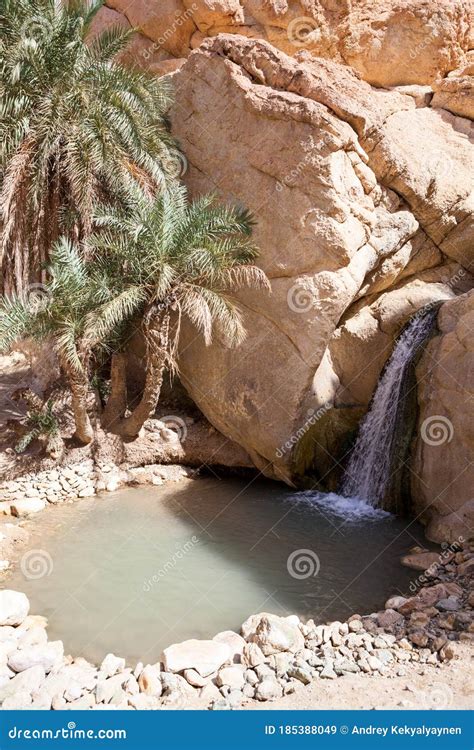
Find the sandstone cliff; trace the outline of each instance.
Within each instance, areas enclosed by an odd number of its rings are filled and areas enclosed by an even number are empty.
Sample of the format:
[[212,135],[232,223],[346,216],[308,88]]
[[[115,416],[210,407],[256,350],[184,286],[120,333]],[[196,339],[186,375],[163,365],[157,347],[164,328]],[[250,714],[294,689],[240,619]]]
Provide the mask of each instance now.
[[[472,355],[466,342],[469,298],[453,299],[472,287],[473,180],[473,4],[468,0],[400,0],[336,2],[329,0],[265,0],[167,0],[163,3],[108,0],[96,23],[132,25],[139,28],[128,57],[160,75],[175,71],[176,101],[172,113],[173,129],[187,158],[179,168],[193,195],[214,189],[222,198],[247,205],[257,217],[256,240],[262,252],[260,261],[272,282],[272,296],[240,295],[249,336],[238,350],[227,350],[217,341],[207,349],[191,330],[184,330],[180,359],[183,380],[198,407],[219,430],[245,448],[263,473],[292,482],[307,471],[326,486],[334,486],[358,422],[367,407],[395,337],[410,315],[428,303],[452,299],[440,310],[440,333],[429,346],[418,368],[420,420],[412,469],[415,510],[430,522],[429,533],[434,540],[455,535],[460,511],[469,502],[468,458],[462,445],[473,445],[461,403],[467,396]],[[439,413],[454,425],[454,435],[441,455],[419,437],[425,420]],[[456,388],[445,382],[445,352],[453,354]]]
[[186,180],[194,194],[215,188],[226,200],[244,202],[257,217],[256,240],[262,251],[260,262],[273,283],[271,297],[245,293],[241,298],[250,335],[239,350],[225,350],[218,342],[206,349],[190,330],[184,335],[181,365],[185,381],[196,403],[219,429],[247,448],[260,469],[288,480],[312,466],[322,479],[344,457],[344,440],[366,407],[399,328],[415,310],[435,300],[448,299],[471,285],[469,240],[472,235],[472,147],[469,121],[429,105],[428,99],[372,87],[347,67],[302,53],[296,61],[263,42],[228,35],[204,42],[174,77],[177,99],[172,114],[173,126],[187,156]]

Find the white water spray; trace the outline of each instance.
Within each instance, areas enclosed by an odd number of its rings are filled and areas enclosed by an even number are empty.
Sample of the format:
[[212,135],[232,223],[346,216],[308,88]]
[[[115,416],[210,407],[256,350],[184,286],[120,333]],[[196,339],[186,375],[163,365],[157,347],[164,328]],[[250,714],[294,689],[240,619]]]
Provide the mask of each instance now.
[[431,307],[416,314],[407,325],[400,336],[380,378],[368,412],[360,424],[358,436],[342,480],[341,493],[344,497],[356,497],[364,500],[374,507],[378,507],[383,500],[389,483],[392,467],[392,451],[396,430],[397,416],[400,405],[404,379],[407,373],[409,366],[432,329],[438,310]]

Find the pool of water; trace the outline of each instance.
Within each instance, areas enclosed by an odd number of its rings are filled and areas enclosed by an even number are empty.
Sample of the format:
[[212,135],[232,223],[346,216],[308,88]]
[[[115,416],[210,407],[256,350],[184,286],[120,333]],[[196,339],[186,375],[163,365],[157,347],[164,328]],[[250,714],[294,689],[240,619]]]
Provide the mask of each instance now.
[[413,573],[399,564],[399,556],[423,537],[421,527],[377,511],[355,501],[312,493],[294,493],[275,483],[254,480],[202,479],[164,486],[128,489],[103,497],[51,508],[32,521],[30,545],[6,585],[26,592],[32,602],[32,612],[48,616],[50,637],[64,640],[66,651],[98,662],[109,650],[133,661],[155,662],[166,645],[192,637],[207,638],[224,629],[238,629],[249,614],[261,611],[312,617],[317,621],[346,618],[354,612],[368,613],[382,607],[389,594],[406,591]]

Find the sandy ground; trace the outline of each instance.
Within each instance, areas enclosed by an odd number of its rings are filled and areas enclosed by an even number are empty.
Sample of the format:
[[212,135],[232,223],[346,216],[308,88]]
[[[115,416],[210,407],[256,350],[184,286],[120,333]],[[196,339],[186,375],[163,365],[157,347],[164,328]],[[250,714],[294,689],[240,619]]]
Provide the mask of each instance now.
[[438,666],[420,665],[404,666],[405,676],[401,677],[396,675],[397,667],[393,670],[393,676],[349,674],[332,681],[318,679],[307,686],[302,686],[293,694],[271,703],[261,703],[253,701],[243,707],[249,709],[299,710],[358,709],[474,709],[474,682],[473,678],[474,658],[474,648],[466,644],[459,644],[460,658]]

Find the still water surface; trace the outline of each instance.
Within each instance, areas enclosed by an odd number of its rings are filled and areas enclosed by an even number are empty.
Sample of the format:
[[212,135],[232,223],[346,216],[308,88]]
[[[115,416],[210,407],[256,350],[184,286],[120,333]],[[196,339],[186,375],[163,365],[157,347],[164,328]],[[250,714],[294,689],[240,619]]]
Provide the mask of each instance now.
[[380,608],[391,593],[406,592],[413,573],[399,564],[399,557],[422,536],[421,526],[407,522],[334,495],[319,496],[314,493],[294,493],[277,484],[265,481],[202,479],[164,486],[128,489],[103,497],[52,508],[33,521],[29,550],[7,584],[26,592],[32,602],[32,611],[49,617],[49,639],[63,639],[67,652],[99,662],[109,650],[129,661],[156,662],[164,646],[192,637],[207,638],[224,629],[238,629],[249,614],[261,611],[312,617],[317,621],[344,619],[354,612],[368,613]]

